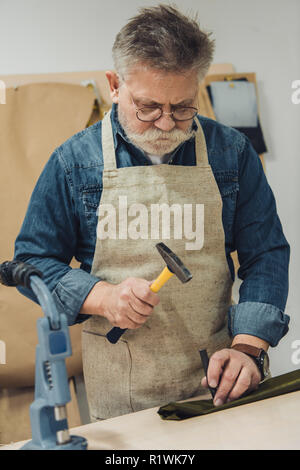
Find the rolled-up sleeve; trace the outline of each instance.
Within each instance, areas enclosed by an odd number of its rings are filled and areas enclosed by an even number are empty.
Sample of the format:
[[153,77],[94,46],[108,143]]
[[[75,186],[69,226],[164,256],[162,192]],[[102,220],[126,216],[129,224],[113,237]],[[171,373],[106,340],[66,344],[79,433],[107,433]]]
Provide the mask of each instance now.
[[283,336],[287,333],[288,329],[289,317],[276,307],[272,305],[256,302],[243,302],[229,308],[228,326],[231,336],[235,336],[239,334],[247,334],[259,337],[269,343],[273,347],[277,345]]
[[290,251],[289,245],[284,235],[279,217],[278,217],[274,195],[268,183],[260,160],[247,137],[240,156],[239,169],[239,189],[234,226],[234,246],[237,251],[240,266],[238,272],[238,276],[242,281],[239,292],[239,303],[229,308],[229,330],[232,335],[241,334],[251,334],[267,341],[272,346],[276,346],[280,340],[287,332],[290,318],[284,312],[288,294],[288,275]]
[[[58,148],[51,156],[42,173],[33,191],[21,230],[15,242],[15,251],[14,258],[32,265],[39,269],[43,275],[43,280],[53,295],[58,311],[67,315],[69,325],[82,322],[90,316],[79,314],[83,302],[92,288],[100,279],[81,269],[73,269],[70,265],[71,261],[76,254],[76,248],[78,228],[78,223],[72,195],[72,189],[67,179],[63,162],[60,157]],[[21,287],[17,289],[24,295],[38,304],[37,298],[30,289]]]

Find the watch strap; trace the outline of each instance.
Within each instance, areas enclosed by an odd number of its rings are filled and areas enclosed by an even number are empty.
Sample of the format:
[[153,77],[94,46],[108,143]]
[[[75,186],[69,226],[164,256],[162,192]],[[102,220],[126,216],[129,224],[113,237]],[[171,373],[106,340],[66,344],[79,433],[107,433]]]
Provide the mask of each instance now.
[[231,347],[231,348],[244,353],[254,358],[258,358],[259,357],[262,350],[262,348],[258,348],[254,346],[247,344],[238,343],[232,346]]

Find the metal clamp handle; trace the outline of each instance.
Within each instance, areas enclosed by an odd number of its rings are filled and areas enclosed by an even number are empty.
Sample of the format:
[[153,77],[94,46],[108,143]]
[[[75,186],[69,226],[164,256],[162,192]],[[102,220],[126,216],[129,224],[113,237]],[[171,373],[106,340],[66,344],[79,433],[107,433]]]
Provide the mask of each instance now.
[[30,289],[30,276],[35,275],[41,278],[43,277],[42,273],[38,269],[31,265],[17,260],[3,262],[0,266],[0,283],[6,286],[14,286],[12,287],[22,286]]

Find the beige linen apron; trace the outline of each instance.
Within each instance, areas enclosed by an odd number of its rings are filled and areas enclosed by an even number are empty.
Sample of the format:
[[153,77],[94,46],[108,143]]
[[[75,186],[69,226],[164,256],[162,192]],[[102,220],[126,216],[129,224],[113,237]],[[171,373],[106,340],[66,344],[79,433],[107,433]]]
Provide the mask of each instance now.
[[135,330],[127,330],[117,344],[110,344],[104,335],[113,327],[104,317],[93,316],[83,325],[82,341],[84,377],[92,420],[108,418],[192,397],[207,392],[201,386],[200,381],[204,374],[201,365],[199,349],[206,348],[209,354],[230,344],[226,317],[231,301],[232,281],[225,253],[225,242],[222,221],[222,199],[208,160],[205,138],[199,121],[195,139],[196,151],[196,166],[184,166],[167,164],[117,168],[110,117],[110,113],[103,119],[102,132],[102,143],[104,163],[103,178],[103,190],[100,205],[109,204],[118,209],[120,196],[127,197],[128,228],[132,219],[129,214],[134,214],[133,204],[140,204],[139,208],[148,209],[149,219],[151,215],[151,204],[181,205],[190,204],[196,210],[196,204],[204,204],[204,244],[201,250],[188,250],[186,243],[191,241],[184,238],[178,239],[174,236],[174,219],[170,216],[170,237],[154,239],[151,235],[150,221],[148,235],[134,239],[129,230],[126,236],[122,227],[121,238],[118,231],[121,210],[116,212],[116,238],[99,239],[100,217],[98,221],[96,246],[92,269],[93,274],[116,285],[129,277],[143,278],[150,281],[156,278],[165,266],[164,262],[155,247],[156,243],[163,241],[179,257],[192,273],[193,279],[184,285],[174,275],[159,292],[160,303],[155,307],[151,316],[143,326]]

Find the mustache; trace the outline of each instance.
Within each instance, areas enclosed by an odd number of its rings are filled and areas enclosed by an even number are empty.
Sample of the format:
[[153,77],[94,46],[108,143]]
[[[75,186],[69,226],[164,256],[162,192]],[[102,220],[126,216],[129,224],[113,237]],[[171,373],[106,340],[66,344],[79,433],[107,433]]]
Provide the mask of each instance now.
[[189,139],[195,136],[195,131],[191,129],[185,131],[178,129],[174,129],[170,131],[163,131],[159,129],[148,129],[141,134],[131,133],[131,135],[136,141],[143,142],[147,141],[152,142],[158,139],[165,140],[169,142],[181,142]]

